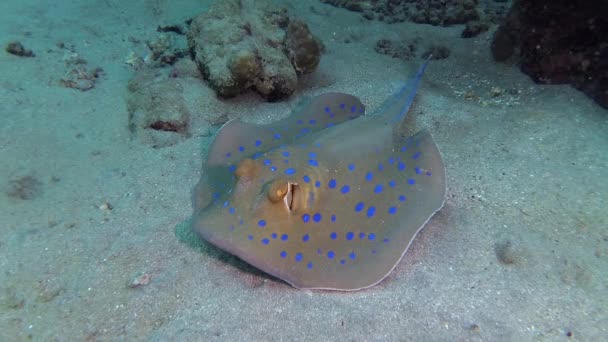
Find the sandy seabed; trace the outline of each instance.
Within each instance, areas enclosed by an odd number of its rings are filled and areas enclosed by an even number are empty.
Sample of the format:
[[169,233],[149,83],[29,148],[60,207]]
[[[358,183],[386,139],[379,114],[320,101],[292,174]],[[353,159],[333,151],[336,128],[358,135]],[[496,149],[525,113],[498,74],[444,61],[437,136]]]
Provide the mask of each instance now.
[[[217,128],[196,131],[191,137],[173,146],[155,149],[133,138],[128,128],[127,84],[134,71],[125,61],[131,52],[145,54],[145,41],[157,38],[156,26],[180,22],[205,10],[210,2],[193,0],[124,2],[114,0],[53,3],[37,0],[3,2],[0,17],[3,45],[16,39],[35,52],[35,58],[20,58],[3,52],[0,56],[0,180],[0,341],[150,340],[379,341],[602,341],[608,334],[608,113],[570,86],[543,86],[534,84],[513,65],[494,63],[488,53],[491,31],[471,39],[460,39],[461,27],[443,28],[406,23],[392,25],[364,21],[356,14],[317,3],[286,4],[289,10],[303,18],[327,46],[318,70],[302,79],[301,87],[288,101],[268,104],[252,93],[227,101],[209,97],[207,111],[253,122],[268,122],[287,115],[301,96],[337,90],[359,96],[372,112],[421,64],[419,59],[404,62],[374,52],[377,39],[412,39],[416,37],[449,47],[450,58],[430,62],[412,113],[420,126],[429,128],[442,152],[449,177],[446,206],[429,221],[392,274],[376,287],[352,293],[297,290],[252,268],[194,237],[185,222],[191,214],[190,191],[199,178],[201,160]],[[87,61],[87,67],[104,69],[92,90],[80,91],[60,85],[67,71],[66,60],[75,53]]]

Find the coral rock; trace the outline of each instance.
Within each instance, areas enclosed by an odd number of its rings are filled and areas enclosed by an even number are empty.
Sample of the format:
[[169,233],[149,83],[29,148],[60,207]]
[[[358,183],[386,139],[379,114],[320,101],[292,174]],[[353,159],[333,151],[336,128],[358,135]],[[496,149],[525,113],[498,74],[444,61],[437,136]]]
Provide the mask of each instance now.
[[286,37],[286,47],[289,52],[289,57],[295,69],[299,73],[304,74],[313,72],[319,64],[320,58],[320,45],[310,32],[307,25],[303,22],[299,20],[292,20],[287,28]]
[[306,24],[298,20],[291,20],[284,9],[278,9],[270,1],[238,0],[217,1],[207,12],[200,15],[192,21],[188,35],[188,44],[192,54],[203,76],[220,97],[233,97],[249,89],[254,89],[266,99],[272,101],[284,99],[294,92],[298,81],[298,75],[313,72],[319,63],[321,51],[321,44],[310,32]]
[[606,41],[606,32],[608,32],[608,3],[603,0],[580,1],[558,0],[544,3],[530,0],[517,0],[513,5],[505,21],[497,30],[492,45],[492,53],[496,61],[504,61],[517,53],[521,70],[532,78],[535,82],[549,84],[570,84],[584,92],[602,106],[608,109],[608,45]]

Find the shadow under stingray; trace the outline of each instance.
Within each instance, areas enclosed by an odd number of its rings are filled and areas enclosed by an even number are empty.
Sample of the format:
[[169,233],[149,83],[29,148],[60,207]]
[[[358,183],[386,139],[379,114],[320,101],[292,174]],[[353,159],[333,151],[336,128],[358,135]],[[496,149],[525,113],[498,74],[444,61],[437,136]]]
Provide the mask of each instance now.
[[178,240],[187,246],[201,254],[206,255],[221,262],[229,265],[252,276],[258,277],[264,280],[269,280],[292,287],[289,284],[280,279],[266,273],[254,267],[237,257],[217,247],[198,236],[192,229],[192,220],[189,218],[176,225],[175,230],[175,234]]

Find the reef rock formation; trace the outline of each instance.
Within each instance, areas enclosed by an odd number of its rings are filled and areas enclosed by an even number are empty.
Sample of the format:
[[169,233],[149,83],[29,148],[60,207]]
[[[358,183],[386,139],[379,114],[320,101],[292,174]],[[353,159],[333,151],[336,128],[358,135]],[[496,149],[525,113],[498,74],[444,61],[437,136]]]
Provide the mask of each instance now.
[[363,16],[368,19],[377,19],[391,23],[395,22],[410,21],[438,26],[447,26],[457,24],[463,24],[473,20],[477,20],[480,16],[477,10],[477,0],[403,0],[399,1],[389,0],[378,0],[374,1],[364,0],[321,0],[321,2],[348,9],[352,11],[362,12]]
[[608,26],[608,3],[604,0],[556,0],[548,2],[540,2],[532,0],[516,0],[505,21],[495,33],[492,44],[492,53],[496,61],[503,61],[517,55],[522,71],[530,76],[536,83],[555,84],[569,84],[581,90],[602,106],[608,109],[608,42],[607,38]]
[[286,10],[278,8],[266,0],[223,0],[217,2],[206,12],[193,19],[188,34],[188,44],[192,54],[203,76],[220,97],[233,97],[249,89],[253,89],[269,101],[281,100],[292,94],[297,86],[298,75],[313,72],[319,63],[321,52],[321,43],[313,36],[304,22],[289,17]]

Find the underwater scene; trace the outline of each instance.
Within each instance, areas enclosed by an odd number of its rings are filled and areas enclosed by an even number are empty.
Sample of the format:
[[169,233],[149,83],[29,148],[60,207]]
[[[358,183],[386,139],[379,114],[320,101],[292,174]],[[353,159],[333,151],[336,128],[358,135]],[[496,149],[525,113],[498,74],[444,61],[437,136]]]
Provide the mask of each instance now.
[[208,0],[78,1],[6,0],[0,6],[0,101],[0,341],[608,341],[608,5],[607,1],[465,0]]

